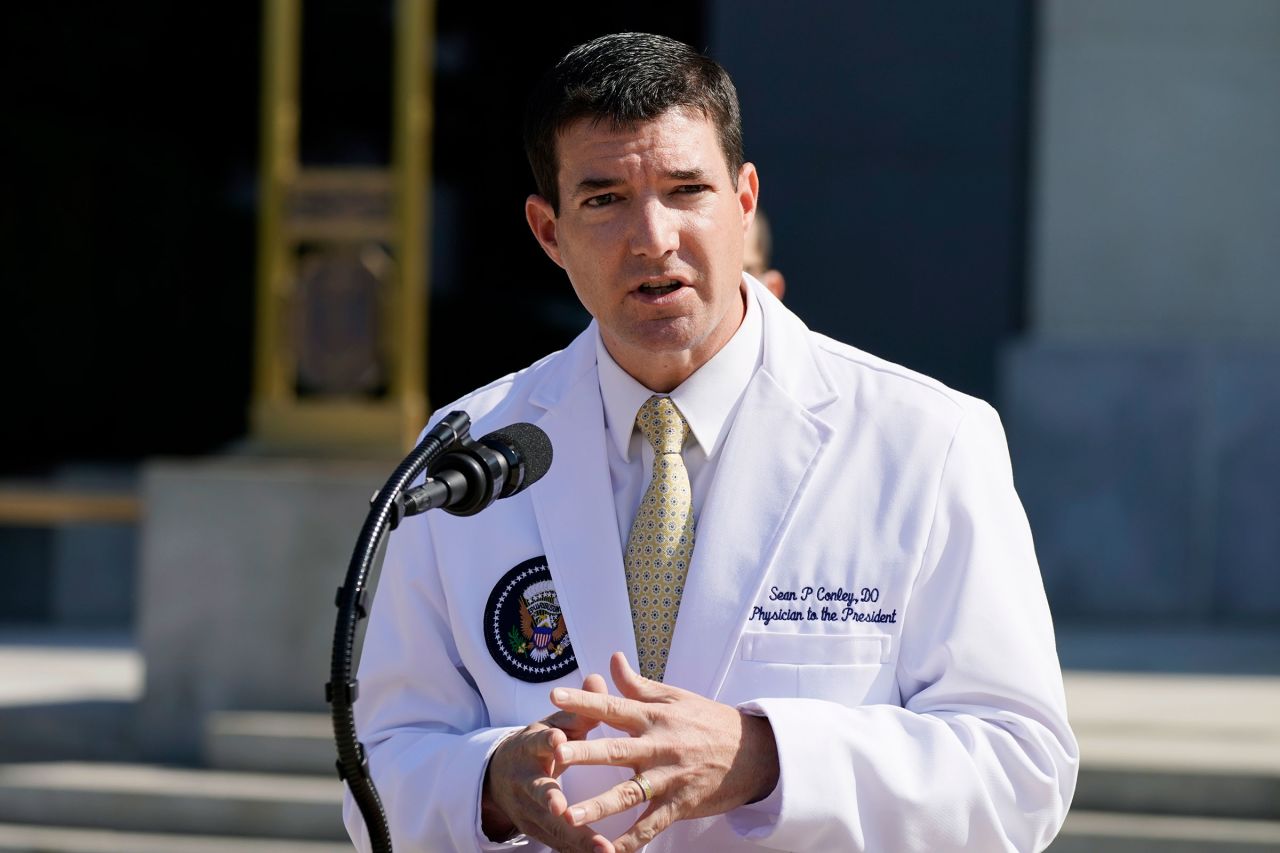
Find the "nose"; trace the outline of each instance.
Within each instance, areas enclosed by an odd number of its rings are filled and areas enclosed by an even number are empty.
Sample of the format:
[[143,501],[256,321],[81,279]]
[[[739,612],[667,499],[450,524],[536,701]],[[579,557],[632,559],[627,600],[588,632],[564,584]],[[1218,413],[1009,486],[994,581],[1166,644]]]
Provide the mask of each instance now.
[[644,257],[662,258],[678,249],[680,244],[680,231],[677,211],[673,210],[657,198],[649,198],[642,204],[636,206],[631,228],[630,244],[633,254]]

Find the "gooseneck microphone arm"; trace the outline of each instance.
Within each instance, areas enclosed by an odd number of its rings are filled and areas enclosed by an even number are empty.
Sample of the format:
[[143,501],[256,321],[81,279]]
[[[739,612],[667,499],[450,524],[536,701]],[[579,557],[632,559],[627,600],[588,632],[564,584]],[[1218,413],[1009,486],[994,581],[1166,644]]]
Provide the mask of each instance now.
[[338,758],[336,763],[338,775],[348,786],[365,822],[374,853],[392,853],[388,823],[380,798],[369,773],[367,755],[356,734],[353,706],[358,694],[358,683],[352,676],[355,637],[358,621],[368,616],[366,583],[382,537],[388,527],[398,525],[405,489],[423,469],[447,450],[466,439],[470,424],[469,416],[462,412],[453,412],[440,421],[397,467],[381,490],[372,497],[370,508],[354,549],[343,586],[338,589],[336,603],[338,614],[331,660],[330,680],[325,686],[325,698],[330,705]]
[[[325,686],[325,697],[330,706],[338,757],[336,764],[339,777],[347,784],[366,824],[374,853],[392,853],[387,817],[369,772],[368,757],[356,734],[353,707],[358,695],[358,681],[353,678],[355,637],[358,621],[368,616],[367,580],[379,546],[388,528],[395,529],[404,518],[438,507],[457,515],[474,515],[498,499],[513,495],[539,480],[550,467],[553,449],[545,433],[531,424],[517,423],[473,441],[470,437],[470,417],[464,412],[453,411],[436,424],[395,470],[381,490],[374,494],[350,561],[344,583],[338,590],[335,602],[339,612],[335,629],[329,682]],[[430,466],[430,476],[422,486],[406,491],[415,478]]]

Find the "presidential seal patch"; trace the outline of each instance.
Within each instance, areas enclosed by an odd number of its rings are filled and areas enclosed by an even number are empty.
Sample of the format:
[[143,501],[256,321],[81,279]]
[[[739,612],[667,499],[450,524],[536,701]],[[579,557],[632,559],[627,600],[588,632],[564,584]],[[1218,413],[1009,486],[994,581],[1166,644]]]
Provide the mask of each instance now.
[[492,591],[484,614],[486,645],[492,657],[505,672],[523,681],[534,683],[550,681],[564,676],[578,667],[545,556],[539,556],[521,563],[505,574]]

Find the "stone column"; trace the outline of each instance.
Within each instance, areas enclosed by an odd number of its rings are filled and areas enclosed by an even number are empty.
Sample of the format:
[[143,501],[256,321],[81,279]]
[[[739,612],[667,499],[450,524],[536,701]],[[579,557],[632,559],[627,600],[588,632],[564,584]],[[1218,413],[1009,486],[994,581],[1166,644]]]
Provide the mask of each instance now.
[[1060,619],[1231,624],[1273,621],[1280,612],[1280,6],[1264,0],[1041,0],[1033,182],[1030,334],[1005,354],[1001,391],[1018,482],[1031,518],[1051,602]]

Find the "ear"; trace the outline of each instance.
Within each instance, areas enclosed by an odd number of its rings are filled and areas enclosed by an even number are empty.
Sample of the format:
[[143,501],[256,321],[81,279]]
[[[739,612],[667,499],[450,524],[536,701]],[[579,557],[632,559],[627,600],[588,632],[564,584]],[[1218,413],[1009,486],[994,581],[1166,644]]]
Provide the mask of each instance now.
[[737,194],[743,213],[744,235],[750,227],[754,219],[759,197],[759,184],[758,173],[754,164],[747,162],[740,167],[737,185]]
[[540,245],[553,262],[563,268],[564,264],[561,256],[558,242],[556,214],[549,201],[534,193],[527,198],[525,211],[528,224]]

